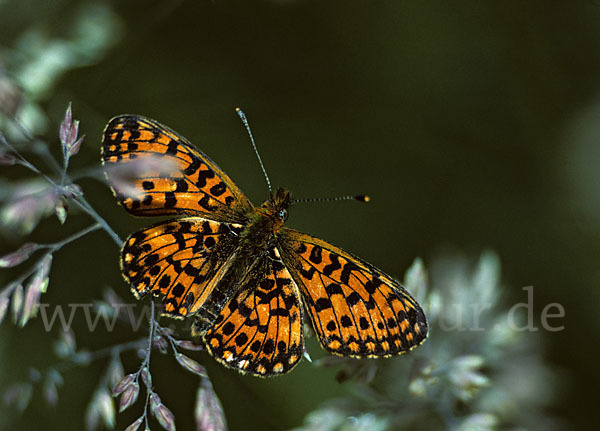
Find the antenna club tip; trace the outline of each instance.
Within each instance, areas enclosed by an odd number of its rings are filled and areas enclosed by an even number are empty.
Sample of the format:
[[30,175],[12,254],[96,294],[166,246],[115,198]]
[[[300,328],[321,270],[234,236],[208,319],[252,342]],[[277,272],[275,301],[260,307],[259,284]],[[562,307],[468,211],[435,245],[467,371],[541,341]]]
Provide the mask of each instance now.
[[242,109],[236,106],[235,111],[242,121],[247,128],[249,128],[249,126],[247,124],[247,120],[244,111],[242,111]]
[[355,196],[355,198],[357,201],[368,203],[371,199],[369,195],[359,195]]

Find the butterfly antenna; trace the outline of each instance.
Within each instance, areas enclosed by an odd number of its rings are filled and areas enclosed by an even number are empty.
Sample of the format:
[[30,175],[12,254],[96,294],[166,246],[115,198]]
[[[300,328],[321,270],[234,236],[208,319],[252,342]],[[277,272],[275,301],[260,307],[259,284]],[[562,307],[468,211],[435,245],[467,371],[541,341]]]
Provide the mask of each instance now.
[[290,202],[291,204],[311,202],[318,202],[337,201],[354,200],[366,203],[370,202],[370,196],[366,195],[358,195],[354,196],[349,195],[345,196],[332,197],[322,198],[317,198],[299,199],[295,199]]
[[268,176],[262,160],[254,140],[253,135],[251,130],[246,116],[244,112],[237,106],[235,109],[246,129],[250,138],[254,151],[257,157],[267,183],[269,189],[269,193],[272,194],[272,189],[270,180]]

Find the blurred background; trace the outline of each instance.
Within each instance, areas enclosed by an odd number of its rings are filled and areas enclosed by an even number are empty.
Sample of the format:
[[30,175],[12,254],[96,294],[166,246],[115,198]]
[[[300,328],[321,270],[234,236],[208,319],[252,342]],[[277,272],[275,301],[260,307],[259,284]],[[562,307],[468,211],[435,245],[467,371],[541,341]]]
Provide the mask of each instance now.
[[[501,294],[507,305],[528,301],[524,286],[534,286],[533,318],[537,327],[545,305],[556,302],[564,307],[565,317],[552,322],[563,331],[534,333],[543,362],[558,382],[542,412],[566,429],[589,429],[595,415],[599,377],[596,354],[599,322],[600,284],[600,3],[591,0],[478,2],[410,1],[345,2],[296,0],[266,1],[0,1],[0,66],[4,118],[17,111],[19,121],[59,153],[58,126],[70,101],[85,138],[80,152],[71,162],[71,173],[98,166],[102,128],[116,114],[133,113],[152,117],[187,137],[226,171],[256,205],[267,198],[267,188],[245,132],[233,108],[244,108],[272,182],[290,189],[297,198],[367,193],[373,200],[367,205],[349,202],[294,206],[287,225],[338,244],[400,279],[416,257],[422,257],[426,267],[440,255],[459,254],[475,260],[484,249],[494,250],[502,265]],[[316,367],[305,361],[289,375],[267,380],[241,376],[202,356],[232,429],[288,429],[302,425],[305,416],[326,400],[346,395],[351,386],[334,381],[335,369]],[[43,303],[83,303],[98,298],[107,285],[133,303],[118,266],[118,248],[101,230],[55,254],[50,284]],[[0,429],[83,429],[82,413],[103,366],[92,366],[71,371],[54,409],[34,402],[22,417],[3,407]],[[29,366],[42,367],[52,362],[51,347],[55,334],[46,333],[38,319],[21,330],[6,320],[0,328],[0,388],[27,375]],[[193,410],[195,387],[188,385],[189,376],[166,359],[157,359],[154,378],[165,403],[182,419]],[[118,206],[106,185],[93,178],[77,179],[88,200],[122,237],[156,220],[134,219]],[[27,238],[9,229],[0,233],[2,255],[26,241],[54,242],[90,224],[86,215],[72,211],[64,227],[53,217],[43,220]],[[80,334],[75,322],[79,343],[91,349],[126,340],[129,334]],[[2,183],[31,176],[26,170],[2,166]],[[19,131],[5,118],[0,123],[7,139],[18,140]],[[324,354],[312,338],[308,349],[316,358]],[[139,360],[133,356],[124,362],[128,372],[136,369]],[[0,280],[5,285],[17,272],[1,271]],[[520,367],[518,359],[507,366]]]

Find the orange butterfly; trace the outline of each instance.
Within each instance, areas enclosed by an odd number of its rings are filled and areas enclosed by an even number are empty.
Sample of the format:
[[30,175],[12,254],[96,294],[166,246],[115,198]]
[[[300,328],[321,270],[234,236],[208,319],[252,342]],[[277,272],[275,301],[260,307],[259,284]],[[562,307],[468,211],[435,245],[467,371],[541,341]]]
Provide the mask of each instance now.
[[[224,365],[256,376],[270,376],[290,371],[300,360],[304,353],[303,320],[308,315],[323,347],[334,354],[353,357],[384,357],[403,353],[421,344],[427,336],[427,321],[422,309],[399,283],[373,266],[343,250],[315,237],[284,227],[288,208],[293,203],[287,190],[279,188],[259,207],[254,207],[232,180],[213,162],[182,136],[153,120],[134,115],[125,115],[112,118],[104,132],[102,158],[110,184],[120,204],[134,216],[180,215],[184,217],[161,222],[133,234],[124,243],[121,259],[123,273],[137,299],[150,292],[162,298],[162,314],[174,318],[194,317],[192,333],[202,337],[210,353]],[[166,173],[151,162],[143,173],[137,168],[139,161],[158,157],[171,164],[172,169]],[[133,178],[126,187],[115,173],[117,168],[130,167]]]

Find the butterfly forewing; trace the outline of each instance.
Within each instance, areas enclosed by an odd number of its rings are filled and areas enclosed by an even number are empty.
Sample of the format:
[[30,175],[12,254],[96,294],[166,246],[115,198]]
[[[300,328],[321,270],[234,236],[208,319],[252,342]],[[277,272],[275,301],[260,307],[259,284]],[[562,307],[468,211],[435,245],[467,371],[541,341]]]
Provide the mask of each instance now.
[[121,262],[124,275],[131,285],[133,293],[139,298],[149,292],[164,299],[162,313],[171,317],[184,317],[198,310],[209,297],[235,252],[237,245],[237,237],[243,226],[194,217],[163,222],[135,233],[126,240],[123,248]]
[[177,214],[196,214],[229,221],[241,221],[245,213],[252,209],[252,205],[230,178],[213,162],[181,136],[156,121],[135,115],[123,115],[111,119],[104,132],[102,157],[106,172],[112,188],[119,202],[132,214],[142,216]]
[[299,292],[290,274],[283,264],[277,249],[272,248],[248,275],[239,287],[238,292],[223,309],[214,326],[204,334],[205,343],[213,356],[227,366],[258,376],[269,376],[287,372],[299,362],[303,353],[303,328]]
[[317,238],[288,229],[283,229],[278,236],[284,261],[302,293],[315,330],[323,347],[333,353],[345,356],[366,357],[377,357],[395,355],[409,350],[420,344],[427,337],[427,322],[422,309],[401,285],[377,269],[354,256]]

